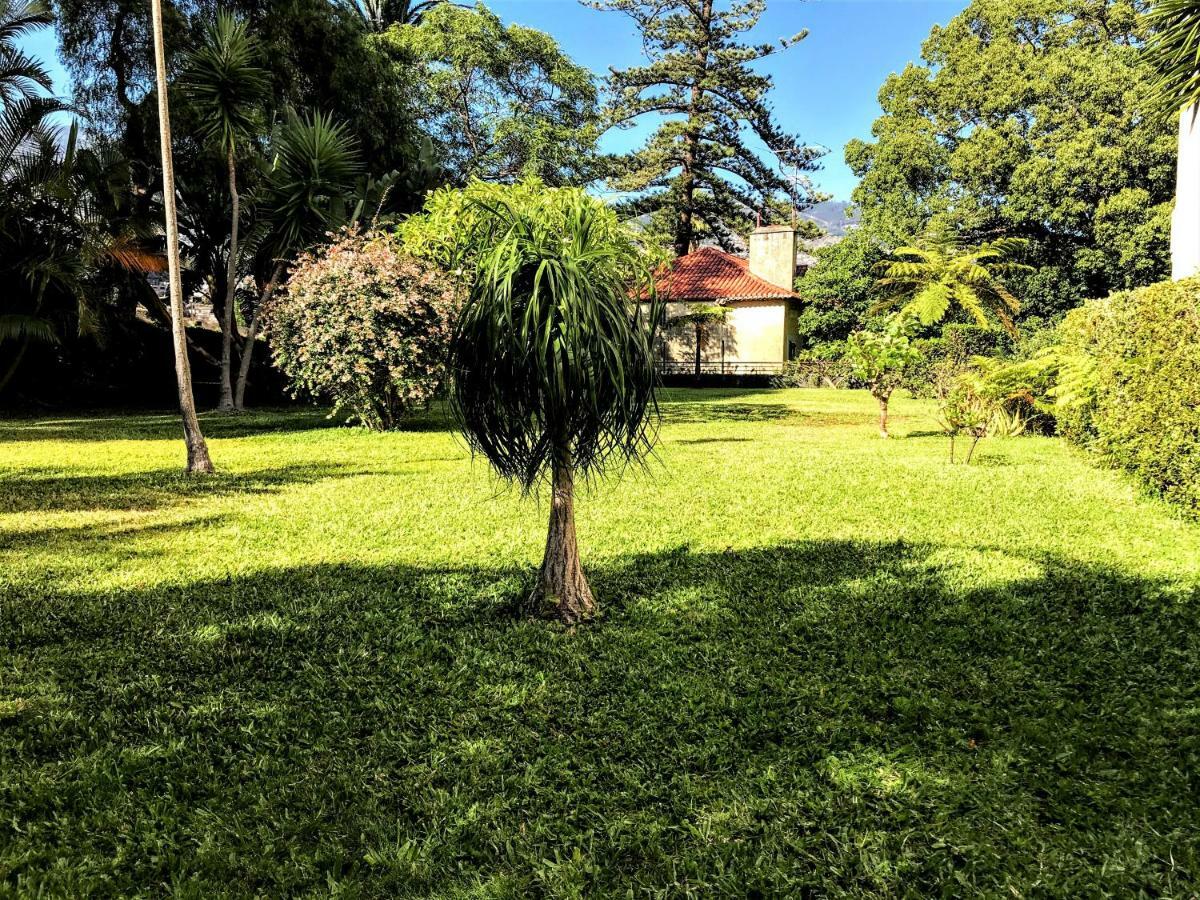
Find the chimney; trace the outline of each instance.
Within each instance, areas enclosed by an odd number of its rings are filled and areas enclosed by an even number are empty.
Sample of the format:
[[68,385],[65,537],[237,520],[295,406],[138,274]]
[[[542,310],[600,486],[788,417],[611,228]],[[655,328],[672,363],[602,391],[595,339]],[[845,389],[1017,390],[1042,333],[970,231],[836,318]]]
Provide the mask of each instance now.
[[794,290],[797,244],[795,228],[787,225],[758,226],[752,233],[749,240],[749,255],[748,266],[751,273],[773,284],[790,291]]

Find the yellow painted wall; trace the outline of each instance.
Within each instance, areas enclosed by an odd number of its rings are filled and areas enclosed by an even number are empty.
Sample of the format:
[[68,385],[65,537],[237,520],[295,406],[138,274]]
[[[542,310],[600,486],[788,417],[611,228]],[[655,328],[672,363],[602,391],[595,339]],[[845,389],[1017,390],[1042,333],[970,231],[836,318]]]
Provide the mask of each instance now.
[[[702,347],[701,358],[706,363],[719,363],[722,359],[722,340],[724,340],[724,359],[727,364],[759,363],[775,368],[786,359],[786,340],[787,304],[782,301],[741,301],[728,304],[724,322],[707,326],[708,338]],[[692,363],[695,358],[695,327],[690,325],[678,325],[665,330],[661,344],[666,359],[680,363]],[[689,303],[667,303],[666,320],[688,313]]]

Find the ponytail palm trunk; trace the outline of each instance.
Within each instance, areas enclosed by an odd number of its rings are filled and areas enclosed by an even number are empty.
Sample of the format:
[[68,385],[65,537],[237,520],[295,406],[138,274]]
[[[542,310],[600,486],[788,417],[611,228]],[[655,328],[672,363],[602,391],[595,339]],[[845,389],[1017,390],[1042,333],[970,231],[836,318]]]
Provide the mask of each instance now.
[[654,414],[653,323],[658,321],[657,301],[644,320],[633,297],[652,293],[647,269],[632,238],[603,203],[576,189],[540,190],[480,187],[490,202],[474,201],[473,213],[478,223],[465,238],[465,253],[474,261],[475,275],[452,342],[453,408],[471,448],[489,460],[498,473],[529,491],[549,483],[550,509],[545,552],[530,599],[531,611],[573,625],[593,617],[598,607],[582,568],[575,521],[575,483],[578,475],[599,474],[611,466],[636,459],[649,450]]
[[212,473],[213,466],[196,414],[188,355],[180,270],[180,257],[166,72],[163,41],[161,0],[151,0],[159,125],[163,178],[163,193],[167,246],[173,341],[179,402],[187,451],[187,472],[192,473]]
[[552,489],[546,546],[536,585],[531,598],[531,607],[535,610],[553,609],[562,621],[571,624],[592,618],[596,611],[595,601],[583,571],[579,553],[574,512],[574,473],[569,451],[563,451],[563,458],[552,466]]

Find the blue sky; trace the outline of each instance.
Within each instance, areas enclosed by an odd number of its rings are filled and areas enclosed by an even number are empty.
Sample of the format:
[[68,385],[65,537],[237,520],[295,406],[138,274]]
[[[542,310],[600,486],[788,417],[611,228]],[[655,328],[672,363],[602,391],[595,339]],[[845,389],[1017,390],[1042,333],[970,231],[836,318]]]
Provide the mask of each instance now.
[[[966,0],[769,0],[767,10],[751,38],[768,42],[806,28],[811,32],[805,41],[758,64],[776,80],[773,102],[780,125],[806,142],[828,147],[821,170],[812,176],[816,187],[838,199],[848,199],[856,180],[843,162],[842,147],[851,137],[869,137],[872,120],[878,115],[877,92],[888,74],[919,58],[920,46],[934,23],[945,23],[966,5]],[[572,0],[489,0],[488,4],[503,19],[550,32],[576,61],[602,75],[612,66],[636,64],[641,58],[641,47],[629,18],[619,14],[594,11]],[[26,41],[26,46],[48,61],[56,55],[54,37],[46,31]],[[612,133],[605,140],[605,149],[622,149],[637,143],[643,131]],[[68,93],[65,71],[55,64],[60,93]]]

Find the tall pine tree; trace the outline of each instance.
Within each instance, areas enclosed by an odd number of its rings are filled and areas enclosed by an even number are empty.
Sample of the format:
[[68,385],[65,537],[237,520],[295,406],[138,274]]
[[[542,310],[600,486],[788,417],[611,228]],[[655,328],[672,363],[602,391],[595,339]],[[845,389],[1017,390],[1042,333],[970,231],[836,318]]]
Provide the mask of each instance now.
[[[608,121],[615,127],[630,127],[644,115],[656,114],[667,117],[642,148],[619,160],[609,186],[634,195],[623,206],[629,215],[650,215],[651,231],[667,238],[678,256],[686,253],[703,238],[711,238],[727,250],[737,246],[737,235],[746,231],[756,215],[778,214],[788,203],[799,209],[813,200],[811,189],[800,173],[813,170],[821,151],[782,131],[774,121],[767,97],[773,79],[751,69],[754,63],[805,38],[806,30],[773,44],[749,44],[738,39],[758,23],[766,0],[741,0],[717,9],[713,0],[585,0],[593,8],[627,13],[640,29],[649,64],[609,73]],[[788,178],[777,169],[774,154],[781,154],[794,177]],[[755,135],[768,149],[762,157],[746,143]]]

